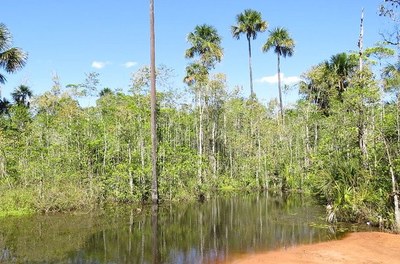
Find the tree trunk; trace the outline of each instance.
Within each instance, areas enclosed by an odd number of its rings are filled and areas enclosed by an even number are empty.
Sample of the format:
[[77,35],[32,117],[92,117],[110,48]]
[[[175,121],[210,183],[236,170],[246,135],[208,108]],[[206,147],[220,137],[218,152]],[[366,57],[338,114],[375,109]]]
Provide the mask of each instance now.
[[248,46],[249,60],[249,66],[250,82],[250,98],[252,98],[253,99],[255,95],[254,96],[253,85],[252,69],[251,56],[252,58],[251,45],[251,41],[249,37],[247,38],[248,42]]
[[364,9],[362,9],[361,16],[360,28],[360,32],[358,44],[359,50],[359,69],[360,73],[362,72],[363,68],[363,61],[362,57],[363,53],[363,38],[364,30],[363,26],[364,16]]
[[199,126],[198,145],[198,153],[199,157],[198,162],[198,181],[199,187],[201,186],[203,181],[202,176],[202,165],[203,145],[203,109],[201,99],[201,92],[199,92],[199,96],[198,100],[199,104]]
[[397,101],[396,116],[396,120],[397,136],[397,145],[399,150],[400,148],[400,91],[397,95]]
[[314,150],[312,151],[317,152],[318,140],[318,124],[316,123],[314,123]]
[[217,175],[217,163],[216,146],[216,121],[213,121],[212,134],[212,149],[213,173],[213,178],[216,179]]
[[158,181],[157,176],[158,178],[157,167],[157,144],[156,111],[156,85],[155,62],[155,41],[154,18],[154,0],[150,0],[150,57],[151,91],[151,129],[152,151],[152,200],[153,204],[158,204]]
[[284,115],[283,110],[282,93],[281,84],[280,67],[280,55],[278,54],[277,64],[278,74],[278,85],[279,95],[280,111],[282,121],[282,125],[284,125]]
[[132,159],[131,148],[131,144],[129,140],[128,147],[128,167],[129,165],[128,169],[129,177],[130,193],[132,197],[133,195],[133,183],[132,166],[131,168],[132,164]]
[[258,129],[257,134],[257,146],[258,144],[257,153],[257,166],[256,179],[256,183],[258,188],[260,187],[260,183],[259,185],[260,180],[259,176],[261,173],[261,146],[260,133]]
[[[359,120],[358,131],[358,136],[359,146],[361,153],[363,166],[366,170],[368,167],[368,155],[366,143],[366,126],[364,121],[362,120],[360,122]],[[360,118],[363,119],[362,117]]]
[[397,233],[400,229],[400,215],[399,200],[397,188],[397,183],[393,168],[393,165],[388,145],[385,137],[382,134],[383,139],[389,164],[389,170],[391,175],[392,189],[392,193],[394,200],[394,201],[395,224],[394,229]]
[[6,176],[6,162],[5,155],[3,154],[5,152],[3,152],[1,153],[0,154],[0,178],[5,178]]
[[229,156],[230,172],[230,178],[233,179],[233,160],[232,147],[230,147],[229,150]]
[[107,139],[106,128],[103,120],[104,138],[103,136],[104,142],[104,147],[103,160],[102,169],[102,173],[105,174],[106,169],[106,165],[107,149]]
[[305,124],[305,147],[304,156],[304,166],[307,170],[310,164],[310,144],[308,120],[308,109],[307,112]]
[[144,139],[140,131],[139,142],[140,153],[141,161],[141,169],[140,182],[141,186],[145,186],[145,178],[144,174],[145,170],[145,154]]

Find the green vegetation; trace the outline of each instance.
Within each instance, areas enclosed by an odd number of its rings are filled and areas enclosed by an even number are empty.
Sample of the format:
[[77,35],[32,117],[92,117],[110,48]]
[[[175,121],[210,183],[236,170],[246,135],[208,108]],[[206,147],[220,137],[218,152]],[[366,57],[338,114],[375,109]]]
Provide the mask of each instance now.
[[[188,37],[189,47],[184,55],[192,60],[187,67],[184,82],[189,86],[185,92],[169,89],[171,70],[160,66],[156,71],[159,87],[164,86],[163,92],[158,93],[157,112],[159,195],[162,200],[192,199],[215,190],[247,189],[251,190],[272,189],[292,190],[310,193],[317,196],[322,202],[331,204],[338,220],[353,221],[367,220],[393,228],[400,224],[398,201],[398,176],[400,172],[400,71],[398,62],[382,68],[382,78],[376,77],[373,61],[365,59],[362,71],[358,65],[359,55],[340,53],[308,70],[299,86],[301,97],[293,107],[284,109],[273,100],[264,106],[255,96],[252,89],[250,99],[241,97],[239,89],[228,89],[225,74],[211,72],[224,55],[220,37],[215,28],[209,25],[200,25]],[[150,198],[152,181],[150,120],[149,67],[144,67],[133,74],[131,92],[126,93],[108,88],[102,89],[95,106],[83,108],[78,103],[78,97],[98,91],[98,74],[90,73],[82,84],[62,86],[55,76],[53,88],[43,94],[32,97],[29,87],[20,86],[13,92],[13,103],[3,98],[0,103],[0,212],[37,212],[70,211],[91,207],[108,202],[124,202],[145,201]],[[237,16],[237,26],[232,27],[233,36],[239,38],[240,34],[246,34],[251,59],[250,39],[266,29],[267,24],[256,11],[248,10]],[[274,48],[279,57],[293,54],[294,42],[284,29],[278,29],[273,31],[263,50]],[[382,56],[380,48],[368,50],[368,57]]]

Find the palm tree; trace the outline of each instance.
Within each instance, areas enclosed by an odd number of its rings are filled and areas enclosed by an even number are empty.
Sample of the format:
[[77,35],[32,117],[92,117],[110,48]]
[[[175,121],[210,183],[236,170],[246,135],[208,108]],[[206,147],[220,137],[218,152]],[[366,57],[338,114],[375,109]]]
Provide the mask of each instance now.
[[237,15],[236,20],[236,25],[231,27],[232,36],[237,39],[240,39],[241,34],[245,34],[248,41],[249,64],[250,82],[250,87],[251,97],[254,97],[253,86],[252,70],[251,59],[251,39],[256,39],[258,32],[263,32],[267,29],[268,23],[262,19],[261,13],[257,11],[251,9],[247,9],[241,13]]
[[9,112],[9,108],[11,107],[11,103],[5,98],[1,99],[0,97],[0,115],[7,114],[8,116]]
[[103,97],[108,95],[112,95],[113,93],[113,92],[110,88],[106,87],[102,89],[99,93],[99,97]]
[[198,150],[198,184],[200,187],[203,182],[202,167],[203,146],[204,142],[203,123],[203,114],[206,106],[201,84],[205,84],[208,80],[209,70],[213,69],[216,63],[221,61],[223,54],[223,49],[221,46],[221,38],[214,27],[206,24],[201,25],[197,25],[193,32],[189,33],[187,40],[192,46],[186,50],[185,55],[186,58],[193,58],[198,55],[198,61],[189,64],[186,68],[186,76],[183,81],[190,86],[194,86],[196,92],[199,111]]
[[[0,22],[0,67],[4,69],[8,73],[13,73],[20,69],[25,65],[27,58],[27,54],[20,49],[15,47],[11,47],[12,41],[12,37],[6,26]],[[6,82],[5,76],[0,73],[0,83],[3,84]]]
[[358,66],[357,61],[346,53],[341,53],[331,56],[330,60],[324,63],[327,68],[334,76],[336,80],[339,100],[342,100],[342,94],[347,88],[349,84],[349,80],[352,75],[356,72]]
[[281,117],[283,122],[283,112],[282,93],[281,84],[280,61],[281,56],[285,57],[289,56],[290,58],[293,54],[295,45],[294,41],[290,36],[288,32],[285,28],[279,27],[271,31],[270,35],[265,43],[262,48],[263,52],[268,52],[272,47],[277,55],[277,60],[278,82],[279,97]]
[[221,38],[218,33],[216,29],[210,25],[205,24],[201,25],[197,25],[193,32],[189,33],[187,40],[192,46],[186,50],[185,55],[186,58],[193,58],[197,55],[199,58],[200,64],[204,66],[208,70],[214,68],[216,63],[221,61],[223,54],[223,49],[221,46]]
[[22,105],[28,107],[29,107],[29,103],[30,104],[28,99],[32,97],[33,94],[31,90],[28,86],[24,85],[20,85],[10,94],[17,105]]

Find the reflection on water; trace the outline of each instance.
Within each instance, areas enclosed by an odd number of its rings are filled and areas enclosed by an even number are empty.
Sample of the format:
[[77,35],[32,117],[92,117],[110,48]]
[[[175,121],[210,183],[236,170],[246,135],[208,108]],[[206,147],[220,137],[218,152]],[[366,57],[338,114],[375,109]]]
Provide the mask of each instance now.
[[335,238],[339,235],[323,227],[324,210],[306,198],[296,195],[285,196],[266,194],[245,194],[226,197],[215,197],[203,203],[173,204],[139,210],[135,207],[122,207],[110,209],[98,214],[43,216],[24,218],[11,218],[0,220],[0,262],[21,263],[178,263],[213,263],[225,261],[231,254],[256,252],[262,250],[269,250],[281,247],[289,247],[303,243],[313,243]]

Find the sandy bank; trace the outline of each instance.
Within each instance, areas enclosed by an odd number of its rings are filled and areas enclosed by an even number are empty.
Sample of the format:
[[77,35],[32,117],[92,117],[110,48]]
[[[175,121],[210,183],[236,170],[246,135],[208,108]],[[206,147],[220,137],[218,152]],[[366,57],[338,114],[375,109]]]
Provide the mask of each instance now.
[[245,264],[278,263],[285,264],[289,263],[304,264],[330,264],[334,263],[369,264],[391,264],[400,263],[400,235],[375,232],[362,232],[358,233],[351,233],[341,240],[332,241],[309,245],[304,245],[296,247],[252,255],[245,255],[239,256],[229,263],[236,264]]

